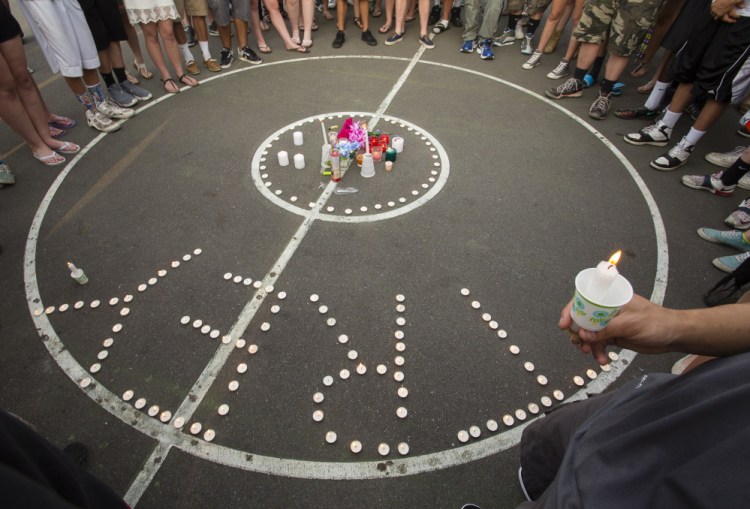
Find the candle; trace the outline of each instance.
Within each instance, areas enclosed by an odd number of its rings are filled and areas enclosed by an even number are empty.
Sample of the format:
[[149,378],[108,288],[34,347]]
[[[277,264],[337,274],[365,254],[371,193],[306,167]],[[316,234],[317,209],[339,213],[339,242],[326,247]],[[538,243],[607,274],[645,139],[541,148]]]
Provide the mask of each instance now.
[[299,153],[294,155],[294,165],[296,169],[303,169],[305,166],[304,155]]
[[357,366],[356,370],[359,375],[361,375],[365,374],[367,370],[366,366],[362,363],[361,363]]
[[372,156],[374,161],[377,162],[381,161],[382,155],[382,147],[378,146],[373,146],[372,149]]
[[332,179],[335,183],[341,180],[340,157],[338,150],[334,148],[331,152],[330,155],[332,171]]
[[397,153],[401,153],[403,151],[404,147],[404,140],[402,137],[396,136],[391,140],[391,147],[395,149]]
[[389,172],[392,171],[393,167],[393,162],[391,161],[386,161],[385,164],[385,170]]
[[320,117],[319,119],[323,136],[323,140],[324,144],[328,143],[328,138],[325,127],[323,117]]
[[[370,151],[370,141],[368,136],[366,134],[365,136],[366,148],[366,152],[369,153]],[[367,125],[365,124],[364,123],[362,127],[364,127],[366,131],[367,129]]]
[[303,133],[300,131],[294,131],[293,133],[293,137],[294,145],[299,146],[303,145]]
[[280,166],[288,166],[289,164],[289,160],[288,153],[285,151],[281,151],[279,152],[278,153],[278,161]]
[[82,269],[78,268],[71,262],[67,262],[67,266],[71,272],[71,277],[78,283],[82,285],[88,283],[88,278],[85,274]]
[[397,152],[395,148],[388,148],[386,151],[385,156],[385,160],[388,161],[395,162],[397,157]]
[[613,283],[618,273],[616,266],[621,256],[621,251],[618,251],[610,258],[608,262],[602,261],[597,265],[596,270],[589,281],[584,293],[586,298],[595,302],[602,302]]
[[390,138],[388,134],[381,134],[378,139],[378,143],[381,147],[384,152],[387,147],[388,147],[390,140]]

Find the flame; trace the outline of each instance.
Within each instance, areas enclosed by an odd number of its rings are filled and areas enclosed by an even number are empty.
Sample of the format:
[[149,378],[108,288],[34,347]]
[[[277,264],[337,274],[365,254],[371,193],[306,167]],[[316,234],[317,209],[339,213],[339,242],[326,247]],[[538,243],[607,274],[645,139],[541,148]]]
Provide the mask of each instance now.
[[611,265],[617,265],[621,257],[622,252],[623,251],[619,250],[611,256],[608,262]]

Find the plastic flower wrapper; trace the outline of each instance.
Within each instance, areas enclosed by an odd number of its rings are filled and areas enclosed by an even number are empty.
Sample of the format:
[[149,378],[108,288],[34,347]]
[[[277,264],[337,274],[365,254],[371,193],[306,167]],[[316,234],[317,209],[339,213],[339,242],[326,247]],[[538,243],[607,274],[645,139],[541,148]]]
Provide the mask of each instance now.
[[365,128],[358,122],[349,117],[343,123],[338,135],[338,140],[336,144],[336,148],[342,156],[351,158],[361,148],[365,146],[367,132]]

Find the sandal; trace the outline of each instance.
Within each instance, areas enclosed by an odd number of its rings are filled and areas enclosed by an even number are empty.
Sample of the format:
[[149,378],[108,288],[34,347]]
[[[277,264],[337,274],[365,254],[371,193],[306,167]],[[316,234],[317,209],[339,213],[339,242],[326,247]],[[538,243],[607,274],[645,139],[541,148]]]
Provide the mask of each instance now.
[[65,155],[75,154],[79,152],[81,147],[76,144],[71,142],[64,142],[62,146],[58,148],[52,149],[61,154],[67,154]]
[[353,20],[354,24],[360,28],[360,29],[363,28],[362,22],[360,17],[354,17]]
[[184,74],[180,76],[179,75],[178,80],[183,84],[192,87],[196,87],[200,84],[196,79],[186,75],[187,74]]
[[335,16],[329,11],[324,11],[324,13],[323,14],[326,20],[331,20],[335,19]]
[[319,30],[319,26],[313,20],[313,23],[311,27],[311,31],[317,31]]
[[381,16],[382,15],[382,11],[380,10],[373,10],[371,14],[371,15],[373,18],[377,18]]
[[52,120],[48,121],[48,125],[55,128],[62,129],[70,129],[76,126],[77,122],[70,118],[62,116],[51,114]]
[[388,23],[386,23],[378,29],[378,31],[380,34],[384,34],[388,33],[391,29],[392,28],[392,24]]
[[164,90],[168,93],[173,94],[180,93],[180,89],[172,78],[168,78],[166,79],[161,79],[163,86]]
[[260,23],[260,27],[262,31],[268,31],[270,30],[270,26],[269,25],[265,20],[261,20]]
[[310,39],[303,39],[301,45],[302,47],[307,48],[311,48],[313,44],[313,41]]
[[58,138],[64,135],[65,131],[49,125],[50,135],[53,138]]
[[300,45],[300,46],[295,47],[291,48],[286,48],[287,51],[291,52],[308,53],[311,51],[306,47]]
[[132,84],[134,85],[138,85],[139,84],[139,80],[128,72],[129,71],[125,70],[126,79]]
[[406,17],[405,18],[405,22],[411,22],[415,20],[417,18],[414,16],[408,16]]
[[153,78],[153,74],[146,68],[145,63],[140,63],[140,64],[136,61],[134,61],[134,68],[137,70],[141,77],[148,80]]
[[656,83],[655,79],[650,81],[642,85],[637,87],[637,92],[641,94],[649,94],[654,87]]
[[259,45],[258,47],[260,52],[264,54],[270,54],[272,51],[270,47],[266,45]]
[[34,153],[33,156],[39,161],[43,164],[49,166],[56,166],[65,162],[66,159],[53,151],[50,155],[44,156],[39,156]]

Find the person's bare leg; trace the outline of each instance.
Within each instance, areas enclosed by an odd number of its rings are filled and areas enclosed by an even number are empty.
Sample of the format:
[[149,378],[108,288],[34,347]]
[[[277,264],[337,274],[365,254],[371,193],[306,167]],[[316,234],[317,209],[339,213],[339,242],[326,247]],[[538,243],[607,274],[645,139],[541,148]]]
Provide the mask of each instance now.
[[605,79],[613,82],[617,81],[627,67],[629,62],[629,57],[610,54],[606,65],[604,75],[605,75]]
[[[362,32],[369,30],[369,0],[359,0],[359,2],[355,1],[355,5],[359,4],[360,15],[362,27]],[[429,0],[425,1],[429,4]]]
[[157,24],[158,33],[163,42],[164,50],[178,78],[185,74],[180,55],[178,45],[178,34],[186,41],[184,31],[180,28],[176,33],[174,29],[175,23],[171,20],[159,20]]
[[394,33],[399,34],[403,34],[405,30],[405,21],[407,9],[407,0],[395,0],[395,18]]
[[387,33],[394,25],[394,13],[396,0],[385,0],[385,4],[386,8],[385,12],[386,18],[384,25],[379,29],[379,33]]
[[310,47],[312,44],[312,27],[314,22],[315,12],[315,0],[301,0],[301,9],[303,24],[303,45]]
[[235,31],[237,35],[238,47],[238,51],[247,46],[248,46],[248,23],[240,18],[235,17],[234,20]]
[[289,50],[295,49],[300,47],[300,45],[295,43],[292,39],[279,9],[279,0],[263,0],[272,23],[275,28],[284,42],[286,49]]
[[[132,53],[133,53],[136,64],[144,64],[144,58],[137,33],[134,27],[130,23],[126,13],[121,12],[122,22],[128,39],[127,41]],[[147,79],[151,79],[144,76],[143,77]]]
[[410,20],[414,19],[415,17],[415,12],[417,5],[418,0],[408,0],[406,17]]
[[540,38],[536,47],[537,51],[542,51],[546,46],[551,38],[557,27],[557,23],[561,18],[567,7],[567,0],[553,0],[550,8],[550,12],[545,22]]
[[428,34],[428,23],[430,7],[430,0],[418,0],[419,8],[420,37],[426,37]]
[[292,41],[296,44],[301,44],[299,25],[300,27],[300,4],[299,0],[285,0],[285,6],[291,27]]
[[160,75],[162,80],[166,80],[172,78],[166,64],[162,51],[161,45],[159,39],[159,34],[156,22],[155,23],[140,24],[142,32],[143,32],[147,50],[150,57]]
[[264,37],[260,22],[259,5],[259,0],[250,0],[250,16],[249,23],[252,31],[255,35],[257,44],[260,50],[269,49]]

